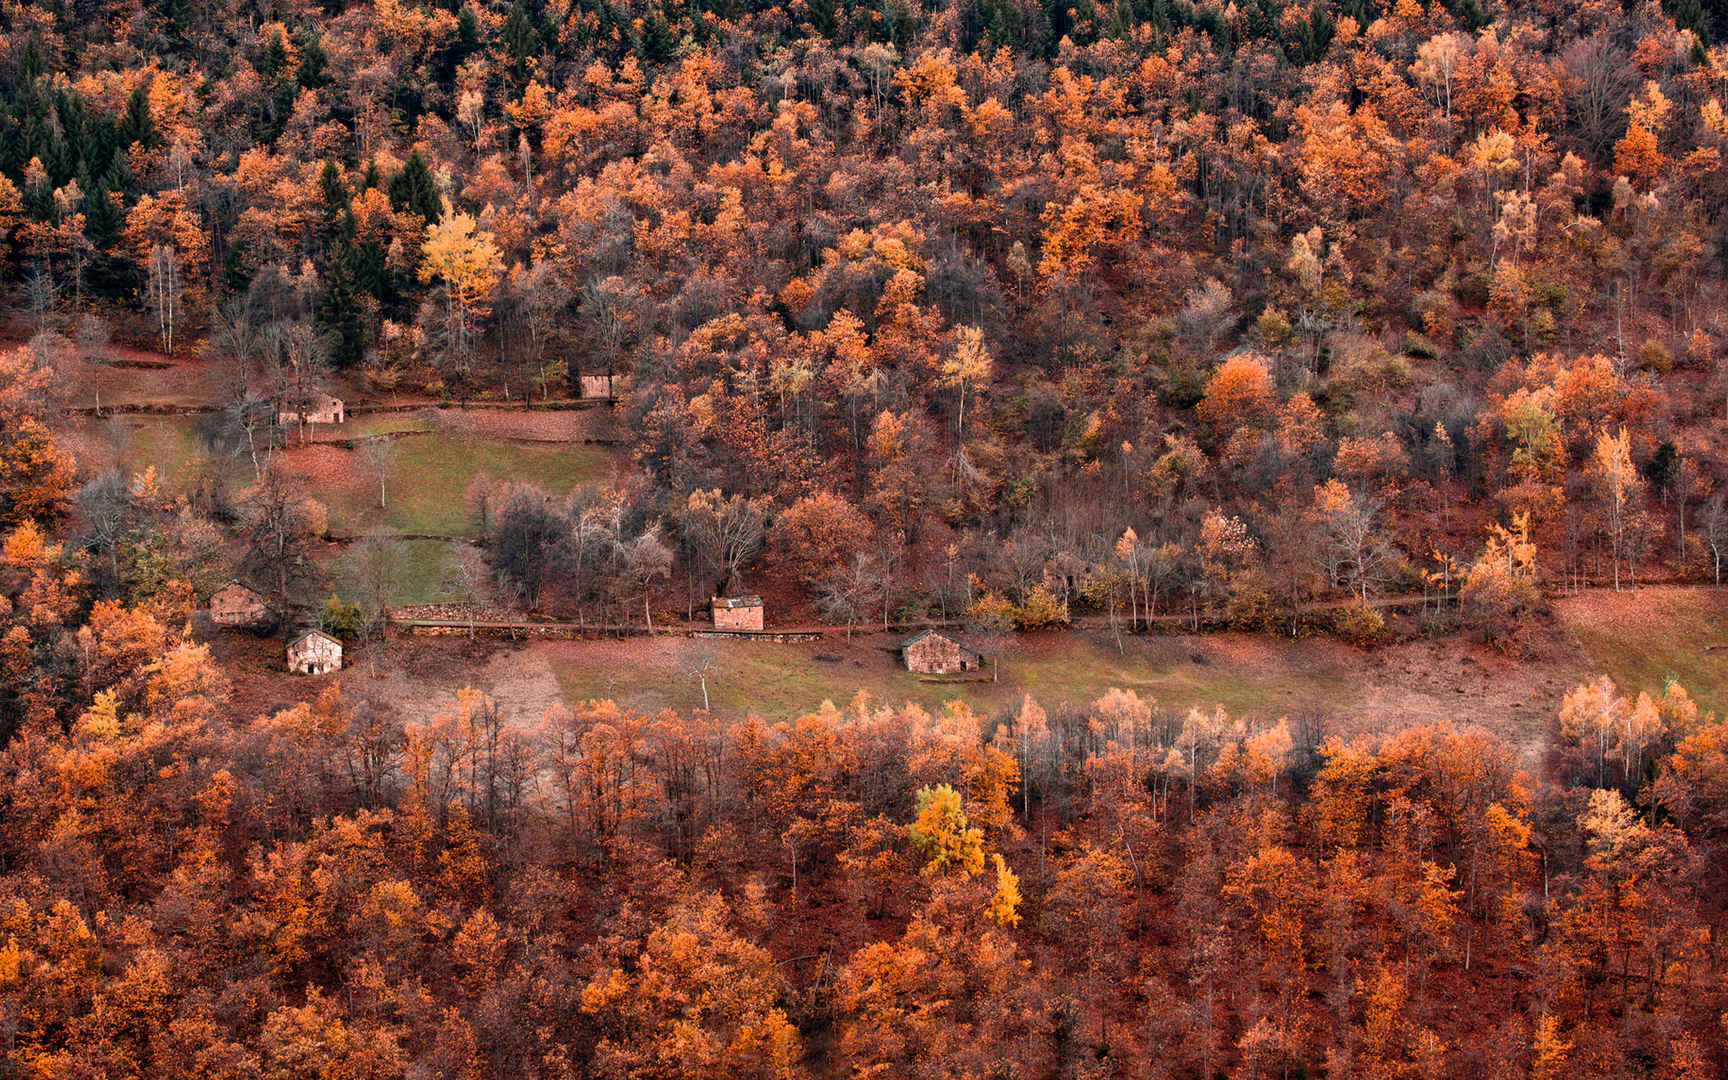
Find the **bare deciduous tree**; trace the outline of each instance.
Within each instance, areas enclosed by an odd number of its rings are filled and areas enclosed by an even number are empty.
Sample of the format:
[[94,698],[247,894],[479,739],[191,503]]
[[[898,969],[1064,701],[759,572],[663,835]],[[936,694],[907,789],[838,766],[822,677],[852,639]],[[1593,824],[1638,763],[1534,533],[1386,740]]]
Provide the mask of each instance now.
[[1725,501],[1728,489],[1723,489],[1712,494],[1705,504],[1698,524],[1705,543],[1711,555],[1714,583],[1720,585],[1722,581],[1722,568],[1724,555],[1728,553],[1728,505]]
[[280,603],[295,607],[304,603],[319,575],[307,552],[307,542],[311,525],[305,509],[306,502],[297,488],[280,470],[273,467],[265,470],[248,508],[248,548],[244,564],[250,578],[265,583]]
[[886,591],[882,565],[874,558],[865,554],[856,554],[850,563],[827,576],[819,584],[818,608],[825,619],[845,623],[849,641],[856,623],[870,616],[881,604]]
[[702,708],[705,712],[710,710],[710,701],[708,683],[709,678],[714,672],[716,659],[712,650],[704,648],[691,652],[686,665],[686,672],[699,682],[702,695]]
[[621,555],[621,567],[626,578],[640,592],[648,634],[654,632],[651,607],[651,589],[653,580],[669,577],[672,563],[672,552],[659,535],[659,525],[650,526],[634,539],[623,544]]
[[177,330],[183,317],[182,298],[184,286],[178,249],[171,245],[155,244],[150,249],[147,267],[149,300],[156,315],[158,333],[165,353],[171,357],[174,352]]
[[760,551],[763,542],[766,505],[762,499],[749,499],[739,494],[724,498],[718,490],[697,490],[690,494],[679,520],[679,526],[688,547],[712,579],[716,594],[724,594],[740,570]]
[[387,502],[387,484],[395,472],[399,458],[398,447],[393,439],[384,435],[375,435],[359,443],[358,452],[363,469],[378,485],[378,508],[385,509]]
[[393,600],[406,568],[406,547],[399,537],[384,530],[373,530],[355,545],[354,557],[360,590],[368,608],[367,628],[376,627],[386,620]]
[[463,605],[467,618],[469,637],[474,635],[476,610],[486,595],[487,571],[478,551],[470,545],[463,544],[452,547],[446,557],[441,578],[441,587]]

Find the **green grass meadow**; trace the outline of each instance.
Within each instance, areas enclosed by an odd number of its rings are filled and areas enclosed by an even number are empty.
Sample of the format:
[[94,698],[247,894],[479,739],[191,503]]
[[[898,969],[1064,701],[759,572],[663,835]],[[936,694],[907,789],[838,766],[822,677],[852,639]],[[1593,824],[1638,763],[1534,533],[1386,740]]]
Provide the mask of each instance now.
[[1701,707],[1728,717],[1728,589],[1684,589],[1653,587],[1615,597],[1591,597],[1560,605],[1562,620],[1596,669],[1610,676],[1624,693],[1659,692],[1671,679],[1684,686]]
[[576,485],[608,475],[612,460],[605,449],[581,444],[529,443],[440,431],[397,439],[395,471],[386,484],[386,507],[379,510],[377,484],[362,471],[356,451],[326,451],[355,456],[348,477],[310,493],[329,507],[331,532],[353,536],[379,526],[401,533],[452,536],[472,535],[476,528],[468,513],[465,494],[474,477],[482,472],[495,483],[516,482],[532,484],[557,497]]
[[[573,486],[608,476],[613,462],[606,448],[587,444],[515,441],[479,434],[432,430],[426,421],[398,413],[363,417],[342,429],[346,439],[397,431],[425,432],[396,439],[396,466],[386,485],[386,508],[379,510],[377,484],[364,472],[358,453],[339,445],[294,446],[280,452],[290,471],[316,454],[325,462],[316,479],[307,480],[307,494],[327,505],[331,533],[356,536],[378,526],[406,534],[471,535],[475,528],[468,516],[465,493],[474,476],[483,472],[494,482],[532,483],[557,497]],[[198,433],[196,416],[123,415],[83,422],[76,431],[82,459],[90,469],[117,467],[134,474],[153,466],[162,485],[171,492],[189,487],[199,464],[210,456]],[[250,460],[242,454],[228,458],[224,466],[235,494],[252,483]]]
[[[389,602],[393,606],[439,603],[460,599],[451,594],[445,583],[446,569],[453,554],[461,545],[456,542],[437,540],[406,540],[402,543],[402,556]],[[360,563],[358,545],[347,545],[325,563],[325,569],[335,590],[345,599],[356,600],[366,596],[368,590]]]
[[1089,704],[1113,688],[1130,689],[1169,708],[1222,706],[1233,713],[1279,713],[1320,701],[1343,705],[1351,696],[1349,672],[1304,653],[1300,663],[1263,664],[1258,656],[1234,657],[1230,646],[1175,638],[1129,638],[1119,654],[1109,634],[1053,633],[1015,639],[1001,649],[998,680],[923,677],[904,670],[894,649],[902,635],[872,635],[855,640],[789,644],[718,639],[659,638],[651,641],[550,643],[541,646],[565,699],[613,698],[634,708],[691,708],[701,705],[701,688],[695,672],[703,655],[713,658],[708,678],[710,705],[719,712],[781,718],[811,710],[825,699],[842,706],[861,690],[882,703],[916,703],[935,710],[955,698],[995,715],[1014,710],[1028,693],[1045,706]]

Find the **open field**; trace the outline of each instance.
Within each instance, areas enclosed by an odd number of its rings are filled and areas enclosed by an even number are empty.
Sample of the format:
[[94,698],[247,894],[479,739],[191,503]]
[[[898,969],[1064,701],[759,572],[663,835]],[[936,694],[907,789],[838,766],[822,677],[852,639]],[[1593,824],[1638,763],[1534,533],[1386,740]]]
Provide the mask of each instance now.
[[1595,669],[1611,676],[1625,691],[1658,690],[1671,679],[1684,685],[1701,706],[1723,715],[1728,712],[1728,589],[1655,586],[1624,593],[1601,590],[1556,602],[1557,613]]
[[313,442],[340,442],[380,434],[439,431],[456,434],[545,442],[580,442],[613,437],[612,414],[605,408],[532,410],[478,407],[442,409],[430,406],[409,411],[380,412],[356,414],[341,425],[312,427],[307,434]]
[[[403,540],[403,556],[398,578],[389,598],[391,606],[438,603],[460,598],[451,594],[445,584],[446,570],[454,552],[464,546],[459,542],[439,540]],[[359,563],[358,548],[350,545],[332,545],[322,563],[335,591],[346,599],[359,599],[367,594]]]
[[[1728,665],[1709,644],[1722,634],[1722,590],[1651,587],[1631,596],[1602,593],[1564,601],[1525,657],[1510,658],[1457,636],[1415,641],[1364,652],[1330,639],[1293,641],[1239,634],[1150,636],[1125,639],[1121,653],[1106,631],[1013,636],[1000,643],[999,681],[954,681],[916,676],[902,669],[893,650],[901,636],[874,634],[795,644],[673,637],[515,643],[413,637],[355,650],[353,668],[340,677],[350,692],[418,716],[446,706],[460,687],[472,685],[496,697],[512,722],[531,728],[552,702],[609,697],[636,709],[699,709],[702,698],[696,669],[708,657],[710,706],[722,716],[788,718],[828,700],[841,705],[862,690],[878,701],[939,707],[956,697],[991,715],[1006,715],[1029,693],[1047,707],[1088,704],[1113,687],[1131,689],[1167,708],[1212,707],[1263,718],[1316,709],[1332,714],[1334,730],[1346,733],[1435,721],[1480,723],[1535,752],[1562,696],[1597,671],[1609,673],[1625,690],[1658,689],[1667,677],[1678,677],[1707,708],[1728,702]],[[1647,603],[1649,616],[1628,613]],[[433,545],[422,554],[431,566]]]
[[386,488],[386,508],[378,508],[378,484],[364,472],[358,452],[331,445],[295,447],[284,451],[280,458],[288,472],[304,479],[309,493],[329,507],[331,533],[353,536],[379,526],[403,533],[453,536],[473,533],[464,493],[475,476],[483,473],[494,482],[516,481],[535,485],[558,497],[577,484],[609,476],[612,458],[605,448],[580,444],[516,442],[442,429],[395,440],[396,466]]
[[700,706],[700,686],[692,671],[703,655],[714,657],[709,680],[711,705],[721,711],[782,716],[808,709],[826,699],[843,702],[861,690],[887,702],[914,702],[933,708],[958,697],[991,712],[1013,709],[1027,693],[1048,704],[1089,702],[1113,687],[1131,689],[1175,707],[1217,703],[1234,710],[1289,708],[1316,699],[1340,701],[1348,696],[1348,656],[1321,643],[1303,643],[1273,657],[1256,640],[1231,636],[1208,639],[1153,637],[1127,640],[1120,655],[1106,634],[1049,633],[1016,637],[1002,645],[997,681],[961,680],[917,676],[903,669],[893,649],[904,635],[868,635],[856,639],[785,645],[738,640],[665,638],[624,642],[550,642],[538,648],[568,698],[614,697],[641,708]]
[[[328,505],[332,534],[355,535],[379,526],[410,534],[467,535],[473,531],[463,496],[474,475],[484,473],[495,482],[516,481],[534,484],[559,497],[574,485],[611,475],[612,455],[605,446],[549,440],[587,438],[604,423],[585,412],[517,413],[481,409],[470,414],[440,413],[435,421],[418,413],[371,414],[344,425],[319,431],[320,437],[350,439],[384,432],[417,432],[394,440],[396,467],[387,487],[387,508],[377,508],[377,484],[363,471],[359,453],[331,442],[285,448],[279,458],[288,472],[304,481],[308,493]],[[188,486],[208,451],[198,433],[199,417],[129,414],[102,418],[85,418],[72,425],[66,439],[85,470],[119,467],[132,474],[152,465],[169,491]],[[234,491],[251,483],[250,462],[243,455],[229,458],[223,467]]]
[[996,682],[955,682],[921,677],[903,670],[893,650],[900,636],[779,646],[750,642],[668,639],[629,643],[636,648],[608,654],[605,642],[550,642],[537,647],[568,698],[617,697],[636,706],[688,708],[700,703],[700,687],[690,672],[695,657],[711,650],[710,700],[718,710],[788,716],[827,699],[843,702],[862,689],[881,701],[918,703],[932,708],[958,697],[983,710],[1005,714],[1029,694],[1046,706],[1087,704],[1113,688],[1129,689],[1172,709],[1221,706],[1231,713],[1271,717],[1315,708],[1336,715],[1346,731],[1433,720],[1491,720],[1525,734],[1542,723],[1538,702],[1564,693],[1563,662],[1523,667],[1460,640],[1423,641],[1365,653],[1332,640],[1287,641],[1241,634],[1126,638],[1120,654],[1107,632],[1026,635],[1008,639],[1000,650],[1000,673]]
[[318,442],[337,442],[383,434],[432,431],[437,426],[435,418],[426,414],[424,410],[403,412],[371,413],[354,416],[342,425],[315,426],[308,429],[308,440]]
[[209,364],[190,356],[169,362],[164,354],[117,345],[107,345],[100,352],[110,363],[80,360],[68,374],[67,384],[73,390],[66,403],[77,408],[110,407],[121,404],[179,408],[208,407],[219,403],[221,396],[218,378]]
[[1006,715],[1029,693],[1047,707],[1088,704],[1113,687],[1131,689],[1170,709],[1221,705],[1232,713],[1269,717],[1316,709],[1330,714],[1343,733],[1438,720],[1482,722],[1525,745],[1535,745],[1561,695],[1590,670],[1581,656],[1562,647],[1536,662],[1514,662],[1456,638],[1417,642],[1365,653],[1329,640],[1288,642],[1245,635],[1159,636],[1127,639],[1121,654],[1105,633],[1052,633],[1013,638],[1003,644],[999,682],[921,678],[902,669],[892,650],[900,637],[881,634],[798,644],[672,637],[521,643],[411,638],[359,651],[357,667],[341,676],[350,691],[418,715],[445,707],[463,685],[480,688],[496,698],[512,722],[531,728],[551,702],[610,697],[636,709],[699,709],[702,699],[696,669],[709,656],[709,703],[722,716],[788,718],[830,700],[843,705],[861,690],[880,702],[917,703],[934,710],[956,697],[991,715]]
[[[172,361],[161,352],[111,342],[96,349],[92,360],[81,353],[62,368],[63,404],[75,408],[111,407],[120,405],[179,408],[208,407],[221,400],[220,381],[212,366],[190,352]],[[24,346],[28,336],[15,331],[0,335],[0,352]]]
[[[153,465],[161,482],[171,491],[188,485],[199,464],[210,455],[198,432],[199,416],[123,414],[99,418],[84,417],[71,424],[63,439],[77,457],[81,469],[93,472],[118,467],[128,474],[141,472]],[[225,466],[231,481],[238,483],[252,475],[248,461],[244,457],[230,459]]]

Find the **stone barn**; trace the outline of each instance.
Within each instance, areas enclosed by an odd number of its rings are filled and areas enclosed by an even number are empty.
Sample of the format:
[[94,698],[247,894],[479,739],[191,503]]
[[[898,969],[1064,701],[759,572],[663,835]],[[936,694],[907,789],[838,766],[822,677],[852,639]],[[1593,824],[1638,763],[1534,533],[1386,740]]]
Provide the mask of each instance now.
[[209,599],[208,610],[212,622],[219,627],[230,628],[242,628],[257,627],[267,621],[269,616],[269,606],[264,597],[255,590],[240,582],[233,581],[216,590]]
[[298,410],[285,403],[278,415],[278,424],[285,426],[299,424],[341,424],[345,422],[345,408],[343,400],[332,395],[321,393],[314,393],[307,398],[302,409]]
[[310,675],[326,674],[340,669],[342,661],[342,645],[336,638],[319,630],[309,630],[292,637],[287,645],[287,666],[290,671]]
[[580,375],[578,385],[580,397],[586,399],[594,398],[611,399],[616,396],[615,377],[607,373],[599,375]]
[[924,674],[953,674],[979,670],[984,662],[982,654],[935,630],[924,630],[900,645],[901,658],[909,671]]
[[713,625],[716,629],[761,631],[764,627],[764,606],[760,596],[712,597],[711,604]]

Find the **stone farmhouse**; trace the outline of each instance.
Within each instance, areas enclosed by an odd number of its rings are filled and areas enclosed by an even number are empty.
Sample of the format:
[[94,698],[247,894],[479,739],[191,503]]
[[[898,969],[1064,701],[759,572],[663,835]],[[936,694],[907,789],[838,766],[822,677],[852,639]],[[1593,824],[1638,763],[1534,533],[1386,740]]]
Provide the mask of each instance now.
[[899,652],[908,671],[924,674],[953,674],[979,670],[984,662],[982,654],[939,632],[927,629],[918,633],[901,644]]
[[319,630],[308,630],[291,637],[287,646],[287,667],[292,672],[310,675],[326,674],[341,669],[343,647],[336,638]]
[[345,422],[345,406],[342,399],[325,393],[313,393],[305,400],[303,409],[297,410],[285,403],[278,411],[278,423],[284,426],[300,424],[341,424]]
[[608,374],[580,375],[578,385],[580,397],[586,399],[596,398],[607,399],[615,399],[617,388],[614,375]]
[[714,629],[757,631],[764,629],[764,604],[759,596],[749,595],[733,597],[713,597],[710,602]]
[[259,626],[268,621],[270,613],[269,603],[260,593],[241,582],[231,581],[216,590],[208,600],[208,612],[211,620],[216,626],[226,628],[250,628]]

